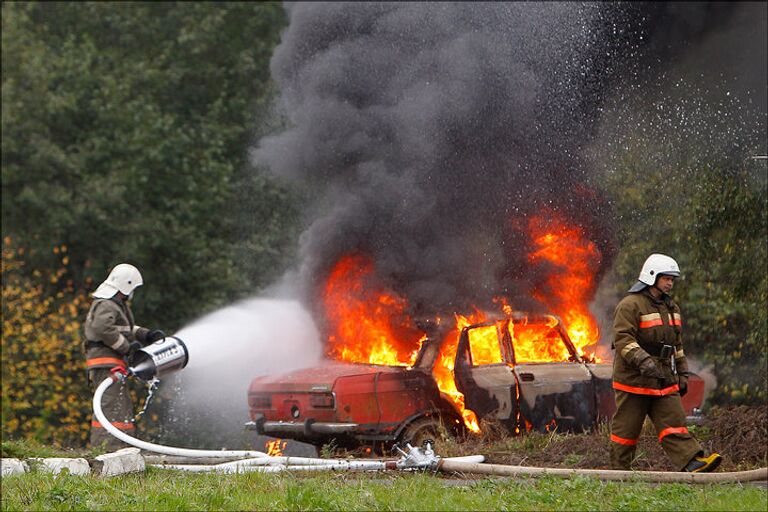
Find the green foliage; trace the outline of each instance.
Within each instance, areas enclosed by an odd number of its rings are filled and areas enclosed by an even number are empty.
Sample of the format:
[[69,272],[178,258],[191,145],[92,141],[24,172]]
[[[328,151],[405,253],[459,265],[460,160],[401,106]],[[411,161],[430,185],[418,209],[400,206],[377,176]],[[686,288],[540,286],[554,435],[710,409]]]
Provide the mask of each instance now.
[[75,279],[82,282],[91,277],[97,285],[113,265],[125,260],[140,267],[146,282],[133,308],[140,323],[172,330],[208,309],[266,285],[290,260],[296,217],[290,194],[247,167],[247,146],[257,134],[256,119],[264,119],[273,95],[268,69],[269,58],[285,20],[282,7],[274,3],[61,3],[9,2],[2,5],[2,200],[3,232],[38,250],[30,268],[50,268],[54,263],[48,255],[54,242],[68,245]]
[[645,258],[652,252],[660,252],[674,256],[682,267],[683,277],[676,285],[673,293],[683,308],[686,354],[700,363],[712,366],[719,384],[710,401],[723,404],[760,403],[767,399],[768,345],[768,209],[765,183],[759,176],[766,171],[757,163],[740,159],[708,165],[699,161],[681,162],[659,167],[648,167],[643,157],[635,153],[629,155],[608,177],[605,183],[607,190],[615,197],[620,231],[620,250],[616,261],[617,295],[622,294],[635,279]]
[[401,474],[383,479],[380,473],[370,475],[362,473],[307,475],[249,473],[234,475],[200,474],[150,469],[144,474],[125,475],[108,479],[32,473],[4,479],[2,493],[3,510],[87,509],[92,510],[765,510],[768,494],[765,489],[753,486],[620,483],[605,483],[589,478],[558,479],[553,477],[536,479],[480,479],[463,486],[449,485],[438,476],[423,474]]
[[[44,439],[58,426],[57,439],[84,437],[88,406],[79,398],[85,384],[66,372],[44,382],[42,378],[56,372],[56,358],[78,361],[75,345],[87,291],[92,291],[114,264],[125,261],[138,265],[146,279],[132,307],[140,324],[172,331],[208,310],[270,284],[292,261],[299,223],[300,192],[278,186],[247,164],[247,148],[257,137],[283,122],[269,111],[275,94],[269,75],[269,59],[286,20],[281,5],[269,2],[5,2],[2,6],[2,230],[17,248],[29,248],[10,282],[3,270],[3,430]],[[753,147],[732,137],[751,130],[747,124],[732,128],[733,118],[722,114],[718,105],[695,126],[684,103],[689,96],[698,110],[698,96],[681,90],[667,107],[642,96],[643,119],[636,123],[621,117],[606,127],[625,130],[618,144],[603,144],[613,163],[602,184],[615,203],[619,250],[614,269],[617,298],[635,278],[644,258],[654,250],[675,256],[686,274],[675,290],[685,315],[687,351],[692,358],[713,366],[719,382],[714,401],[724,403],[765,401],[768,360],[768,231],[765,168],[744,164]],[[718,145],[687,140],[707,131],[721,133],[727,141]],[[57,249],[66,248],[66,280],[39,279],[59,274],[62,258]],[[48,356],[33,351],[28,337],[49,348]],[[734,161],[722,150],[727,144],[739,154]],[[33,370],[37,378],[16,386]]]

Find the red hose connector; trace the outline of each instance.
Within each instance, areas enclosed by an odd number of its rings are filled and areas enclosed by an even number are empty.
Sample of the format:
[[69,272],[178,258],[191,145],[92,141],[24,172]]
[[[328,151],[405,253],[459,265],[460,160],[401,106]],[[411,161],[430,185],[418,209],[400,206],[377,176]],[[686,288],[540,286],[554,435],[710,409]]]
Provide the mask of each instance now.
[[117,381],[124,382],[128,375],[127,369],[123,366],[114,366],[110,371],[112,374],[112,380]]

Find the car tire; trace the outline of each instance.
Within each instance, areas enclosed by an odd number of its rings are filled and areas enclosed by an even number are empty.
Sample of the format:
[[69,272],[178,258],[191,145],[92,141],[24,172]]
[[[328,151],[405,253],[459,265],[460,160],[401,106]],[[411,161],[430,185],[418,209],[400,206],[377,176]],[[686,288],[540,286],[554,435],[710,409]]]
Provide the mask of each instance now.
[[421,417],[408,425],[399,438],[398,442],[403,449],[408,443],[415,447],[424,447],[427,441],[431,442],[433,449],[443,436],[444,429],[439,419],[434,417]]

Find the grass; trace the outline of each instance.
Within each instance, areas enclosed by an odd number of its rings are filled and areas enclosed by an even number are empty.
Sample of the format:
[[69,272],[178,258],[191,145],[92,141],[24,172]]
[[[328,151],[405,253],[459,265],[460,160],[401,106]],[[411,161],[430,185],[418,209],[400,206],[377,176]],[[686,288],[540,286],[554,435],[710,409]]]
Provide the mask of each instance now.
[[87,449],[69,449],[45,445],[32,440],[3,440],[1,444],[2,452],[2,457],[15,458],[23,459],[33,457],[62,457],[75,458],[79,457],[92,458],[105,452],[103,450]]
[[[111,479],[32,473],[4,478],[2,482],[2,510],[394,510],[728,510],[768,510],[768,489],[736,484],[698,486],[679,484],[614,483],[587,478],[561,479],[553,478],[488,478],[466,481],[466,485],[455,485],[456,481],[443,475],[390,473],[257,474],[253,473],[234,475],[198,474],[149,468],[146,473],[120,476]],[[490,427],[483,438],[459,440],[441,438],[439,453],[444,456],[480,453],[495,454],[496,462],[547,463],[556,460],[568,467],[580,466],[598,448],[607,449],[607,431],[598,431],[595,436],[550,433],[521,436],[494,435]],[[2,457],[93,457],[99,452],[56,448],[29,441],[2,441]],[[347,452],[330,443],[321,450],[324,456],[351,456],[365,458],[362,454]],[[599,454],[594,460],[602,460],[606,454]],[[656,453],[654,459],[664,456]]]
[[752,486],[730,485],[691,486],[680,484],[607,483],[587,478],[565,480],[552,478],[530,479],[514,479],[488,478],[472,481],[466,486],[447,485],[446,479],[433,474],[347,473],[332,473],[305,475],[252,473],[233,475],[199,474],[149,468],[145,474],[125,475],[109,479],[32,473],[4,478],[2,488],[2,510],[340,510],[687,510],[716,511],[765,510],[768,506],[768,490]]

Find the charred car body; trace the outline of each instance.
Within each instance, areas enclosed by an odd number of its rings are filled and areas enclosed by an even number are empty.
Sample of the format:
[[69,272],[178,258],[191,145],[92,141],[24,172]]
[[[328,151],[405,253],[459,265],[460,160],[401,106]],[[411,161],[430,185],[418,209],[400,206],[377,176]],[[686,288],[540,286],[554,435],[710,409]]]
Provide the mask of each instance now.
[[[250,384],[248,398],[251,421],[247,426],[261,434],[321,443],[331,438],[358,443],[420,442],[433,437],[441,426],[454,433],[465,430],[461,412],[438,387],[433,372],[443,336],[424,340],[413,367],[384,366],[330,361],[325,365],[276,376],[256,377]],[[612,364],[587,361],[579,355],[559,320],[551,315],[530,316],[516,313],[500,320],[466,326],[458,336],[454,366],[455,386],[464,396],[465,407],[482,419],[496,420],[513,433],[530,430],[582,431],[610,418],[616,408],[611,384]],[[682,401],[688,415],[694,413],[703,401],[704,382],[694,375],[689,382],[689,391]],[[558,362],[538,362],[527,347],[517,345],[516,339],[527,332],[535,334],[535,342],[544,346]]]

